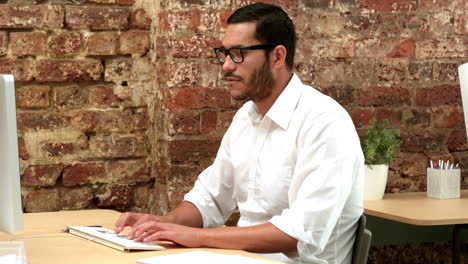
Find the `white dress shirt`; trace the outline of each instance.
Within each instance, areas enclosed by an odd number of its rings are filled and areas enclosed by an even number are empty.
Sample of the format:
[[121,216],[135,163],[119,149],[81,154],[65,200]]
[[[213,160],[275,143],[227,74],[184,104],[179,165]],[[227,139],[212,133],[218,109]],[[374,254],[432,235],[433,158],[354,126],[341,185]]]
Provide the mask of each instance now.
[[296,253],[288,253],[289,263],[350,263],[358,218],[363,212],[363,178],[364,160],[358,137],[353,123],[345,109],[332,99],[309,86],[303,85],[295,73],[287,86],[264,117],[260,114],[252,101],[245,103],[236,114],[222,141],[215,160],[212,165],[200,174],[193,189],[183,198],[195,205],[202,215],[204,228],[222,226],[237,206],[240,212],[239,226],[250,226],[270,222],[285,233],[298,240]]

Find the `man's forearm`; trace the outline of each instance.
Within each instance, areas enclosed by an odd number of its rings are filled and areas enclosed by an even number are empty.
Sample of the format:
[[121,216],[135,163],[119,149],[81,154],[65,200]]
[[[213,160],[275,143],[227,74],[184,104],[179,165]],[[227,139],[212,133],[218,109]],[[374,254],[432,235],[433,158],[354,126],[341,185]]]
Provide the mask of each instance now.
[[184,201],[178,205],[175,209],[163,216],[164,222],[168,222],[187,226],[194,227],[203,227],[203,222],[201,214],[195,205],[189,202]]
[[270,223],[260,225],[247,227],[224,227],[209,229],[202,229],[200,234],[201,244],[208,247],[228,249],[237,249],[263,253],[286,252],[297,251],[297,240],[280,230]]

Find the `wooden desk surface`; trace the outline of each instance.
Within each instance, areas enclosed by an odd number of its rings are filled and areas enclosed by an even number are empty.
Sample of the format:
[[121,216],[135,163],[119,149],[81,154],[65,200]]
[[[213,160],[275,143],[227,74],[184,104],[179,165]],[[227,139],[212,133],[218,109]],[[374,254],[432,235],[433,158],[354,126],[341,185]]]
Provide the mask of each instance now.
[[[173,246],[169,249],[164,251],[152,251],[122,252],[112,248],[90,241],[85,241],[71,237],[58,237],[20,238],[14,241],[24,241],[29,264],[61,264],[65,263],[70,264],[105,264],[109,263],[114,264],[132,264],[136,263],[136,259],[152,257],[195,250],[203,250],[225,254],[236,254],[266,260],[267,258],[243,251],[235,250],[199,249],[190,249]],[[110,210],[81,210],[77,211],[68,211],[37,213],[30,213],[24,214],[24,219],[25,231],[15,235],[22,236],[29,236],[49,234],[69,234],[62,231],[67,225],[101,225],[109,229],[113,229],[114,224],[120,213]],[[8,241],[11,236],[0,232],[0,241]]]
[[370,215],[409,224],[426,226],[433,225],[441,225],[464,224],[468,223],[468,190],[462,190],[460,199],[438,199],[428,198],[425,192],[399,193],[391,194],[385,194],[383,200],[368,200],[364,201],[364,213]]

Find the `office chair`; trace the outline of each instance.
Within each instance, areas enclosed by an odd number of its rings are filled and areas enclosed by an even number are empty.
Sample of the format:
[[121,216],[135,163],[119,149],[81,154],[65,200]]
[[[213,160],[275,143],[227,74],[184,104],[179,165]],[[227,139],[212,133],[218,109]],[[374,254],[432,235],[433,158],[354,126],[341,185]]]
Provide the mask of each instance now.
[[366,229],[366,217],[363,213],[359,219],[358,226],[356,232],[356,237],[353,249],[352,264],[366,264],[368,256],[372,234],[370,230]]

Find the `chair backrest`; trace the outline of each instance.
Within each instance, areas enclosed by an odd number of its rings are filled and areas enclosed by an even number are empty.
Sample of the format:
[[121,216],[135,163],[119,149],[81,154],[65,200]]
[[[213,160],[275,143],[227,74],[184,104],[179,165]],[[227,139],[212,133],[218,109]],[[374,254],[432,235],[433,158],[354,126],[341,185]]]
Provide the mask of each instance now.
[[367,263],[368,253],[369,251],[372,234],[369,230],[365,228],[366,226],[366,218],[364,214],[360,217],[358,224],[358,226],[356,232],[356,237],[353,249],[352,264],[365,264]]

